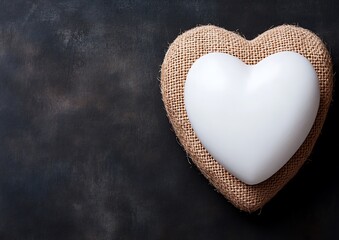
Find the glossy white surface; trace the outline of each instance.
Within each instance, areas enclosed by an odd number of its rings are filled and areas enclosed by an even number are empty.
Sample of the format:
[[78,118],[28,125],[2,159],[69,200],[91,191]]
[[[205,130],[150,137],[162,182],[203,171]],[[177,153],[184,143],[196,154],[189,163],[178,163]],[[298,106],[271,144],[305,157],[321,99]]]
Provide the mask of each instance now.
[[211,53],[203,56],[194,63],[188,73],[184,91],[185,107],[192,126],[201,143],[213,157],[233,175],[247,184],[253,185],[262,182],[271,176],[277,171],[291,158],[301,145],[307,136],[314,122],[318,110],[320,94],[318,81],[316,73],[312,65],[306,58],[295,52],[280,52],[267,57],[255,65],[247,65],[237,58],[223,53]]

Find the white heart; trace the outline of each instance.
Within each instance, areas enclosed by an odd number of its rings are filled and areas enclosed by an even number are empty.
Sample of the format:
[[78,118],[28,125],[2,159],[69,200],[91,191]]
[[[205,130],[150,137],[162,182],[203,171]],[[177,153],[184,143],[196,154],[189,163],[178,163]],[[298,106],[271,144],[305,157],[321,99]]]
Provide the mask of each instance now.
[[303,56],[294,52],[280,52],[269,56],[255,65],[247,65],[239,59],[228,54],[220,53],[211,53],[203,56],[196,61],[189,70],[185,84],[184,96],[185,106],[190,123],[201,143],[212,156],[217,161],[229,172],[243,182],[250,185],[257,184],[269,178],[283,166],[295,153],[305,140],[315,120],[319,106],[320,94],[317,75],[311,63]]

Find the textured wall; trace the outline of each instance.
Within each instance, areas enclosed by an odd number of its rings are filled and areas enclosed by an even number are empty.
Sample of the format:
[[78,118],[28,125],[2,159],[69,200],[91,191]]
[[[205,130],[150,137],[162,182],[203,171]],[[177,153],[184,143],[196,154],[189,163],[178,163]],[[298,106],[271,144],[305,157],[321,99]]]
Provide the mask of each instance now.
[[197,25],[210,23],[235,31],[252,38],[271,27],[285,23],[298,24],[315,32],[326,42],[332,53],[336,71],[339,58],[339,3],[335,1],[254,1],[250,0],[242,1],[84,1],[76,0],[16,1],[0,0],[0,239],[64,239],[277,239],[332,239],[339,237],[339,181],[336,175],[339,170],[338,158],[339,112],[335,97],[322,134],[311,157],[296,178],[283,189],[260,213],[249,215],[238,211],[213,189],[194,166],[190,165],[183,150],[177,143],[167,119],[161,98],[158,79],[161,64],[169,43],[180,33]]

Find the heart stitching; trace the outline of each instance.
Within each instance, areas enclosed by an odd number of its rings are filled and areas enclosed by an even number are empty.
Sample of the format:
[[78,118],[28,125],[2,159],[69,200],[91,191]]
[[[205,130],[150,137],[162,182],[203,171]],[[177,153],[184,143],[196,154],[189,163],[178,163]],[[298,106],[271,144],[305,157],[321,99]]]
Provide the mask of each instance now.
[[[234,33],[221,28],[209,25],[195,28],[180,35],[170,46],[165,56],[161,71],[161,90],[168,117],[180,142],[189,156],[204,175],[232,204],[242,210],[250,212],[256,211],[269,201],[298,171],[310,154],[322,128],[332,97],[333,78],[331,58],[323,42],[313,33],[303,28],[287,25],[280,26],[269,30],[254,39],[249,41]],[[310,61],[316,72],[319,80],[320,94],[320,101],[318,113],[312,128],[304,142],[293,156],[280,170],[267,180],[257,185],[247,185],[233,176],[210,155],[202,145],[192,128],[188,118],[184,103],[184,87],[188,71],[196,60],[206,54],[215,52],[226,53],[238,58],[247,64],[256,64],[268,56],[283,51],[293,51],[299,53]]]

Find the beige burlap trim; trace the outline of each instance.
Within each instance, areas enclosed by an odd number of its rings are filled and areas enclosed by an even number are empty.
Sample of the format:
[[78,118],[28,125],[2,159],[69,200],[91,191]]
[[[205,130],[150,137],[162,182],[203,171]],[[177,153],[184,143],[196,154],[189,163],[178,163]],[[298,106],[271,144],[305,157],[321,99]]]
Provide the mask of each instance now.
[[[313,33],[300,27],[285,25],[274,28],[249,41],[234,33],[218,27],[208,25],[195,28],[182,34],[170,45],[161,68],[161,90],[165,107],[170,121],[180,142],[192,160],[204,175],[216,188],[222,194],[238,208],[245,211],[252,212],[260,208],[266,203],[295,175],[310,154],[323,125],[332,97],[333,74],[330,55],[322,41]],[[188,71],[193,63],[200,57],[210,52],[221,52],[230,54],[237,57],[248,64],[255,64],[267,56],[282,51],[295,51],[307,58],[313,65],[318,75],[321,95],[319,111],[313,127],[305,141],[288,163],[269,179],[259,184],[252,186],[244,184],[229,173],[217,162],[211,156],[202,145],[194,132],[188,119],[184,104],[184,85]]]

